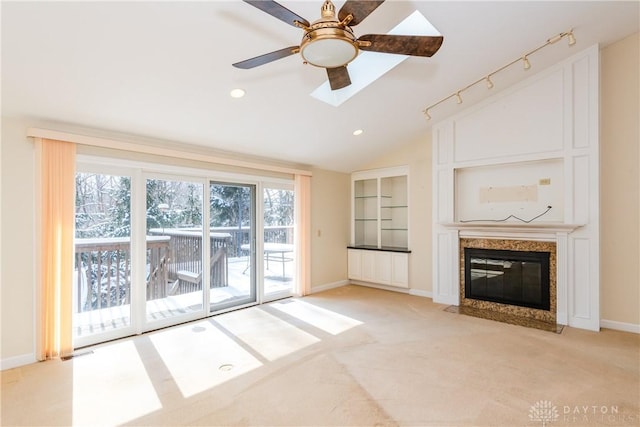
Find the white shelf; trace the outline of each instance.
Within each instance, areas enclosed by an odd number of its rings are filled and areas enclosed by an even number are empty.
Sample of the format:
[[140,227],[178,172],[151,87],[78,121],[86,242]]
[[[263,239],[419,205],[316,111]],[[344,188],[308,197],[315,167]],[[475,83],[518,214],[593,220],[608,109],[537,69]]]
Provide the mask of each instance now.
[[508,232],[531,233],[565,232],[569,233],[583,226],[584,224],[547,223],[526,223],[504,222],[455,222],[453,223],[440,223],[441,226],[447,228],[472,231],[503,231]]

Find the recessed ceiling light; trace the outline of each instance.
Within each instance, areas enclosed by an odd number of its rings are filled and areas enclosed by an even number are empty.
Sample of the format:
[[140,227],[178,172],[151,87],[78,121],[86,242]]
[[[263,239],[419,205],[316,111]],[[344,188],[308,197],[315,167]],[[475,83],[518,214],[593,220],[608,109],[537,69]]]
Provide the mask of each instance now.
[[354,131],[353,130],[353,135],[356,136],[362,135],[363,131],[362,129],[358,129]]
[[237,88],[232,90],[231,89],[230,96],[233,98],[242,98],[245,94],[246,93],[243,89]]

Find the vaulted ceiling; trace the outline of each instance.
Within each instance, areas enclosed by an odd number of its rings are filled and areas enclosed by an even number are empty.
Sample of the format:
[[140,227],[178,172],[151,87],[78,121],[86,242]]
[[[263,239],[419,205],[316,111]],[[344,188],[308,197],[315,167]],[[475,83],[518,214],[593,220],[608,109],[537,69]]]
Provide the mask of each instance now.
[[[417,9],[445,36],[441,49],[432,58],[410,57],[336,108],[309,96],[327,78],[324,70],[303,64],[298,54],[249,70],[236,69],[230,64],[299,43],[303,33],[240,0],[200,2],[2,2],[2,116],[23,117],[131,135],[197,145],[340,171],[350,172],[404,144],[425,138],[432,124],[598,42],[603,47],[639,30],[639,1],[568,1],[487,2],[481,1],[386,1],[353,30],[358,34],[386,33]],[[460,106],[451,100],[430,111],[433,120],[427,121],[422,112],[424,108],[544,43],[548,38],[573,28],[577,43],[570,48],[564,40],[532,55],[530,71],[516,65],[492,77],[495,87],[469,90]],[[312,22],[320,16],[321,1],[282,1],[283,6]],[[239,100],[228,95],[235,88],[243,88],[247,94]],[[356,128],[365,131],[359,136],[351,135]],[[339,10],[344,1],[335,1]]]

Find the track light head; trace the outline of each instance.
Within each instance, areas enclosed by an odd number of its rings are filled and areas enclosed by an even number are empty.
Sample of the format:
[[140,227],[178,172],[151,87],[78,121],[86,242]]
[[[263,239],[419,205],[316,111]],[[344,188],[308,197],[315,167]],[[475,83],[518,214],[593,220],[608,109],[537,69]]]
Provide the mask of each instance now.
[[527,56],[526,55],[522,57],[523,62],[523,66],[525,70],[529,70],[531,67],[531,65],[529,61]]
[[486,77],[486,84],[488,89],[492,89],[494,86],[494,85],[490,78],[490,75]]
[[458,93],[457,91],[456,96],[456,100],[457,104],[462,104],[463,101],[461,96],[459,91]]
[[576,40],[572,29],[568,34],[568,45],[571,46],[575,45],[576,44]]
[[423,112],[425,116],[425,117],[427,120],[431,120],[431,117],[428,111],[428,108],[423,111]]

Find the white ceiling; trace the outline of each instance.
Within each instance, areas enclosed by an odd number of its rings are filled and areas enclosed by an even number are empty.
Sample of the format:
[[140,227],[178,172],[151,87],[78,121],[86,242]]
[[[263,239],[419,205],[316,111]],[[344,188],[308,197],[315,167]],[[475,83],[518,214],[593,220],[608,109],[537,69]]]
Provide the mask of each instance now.
[[[531,56],[532,69],[525,71],[515,66],[494,77],[495,89],[475,88],[467,92],[461,107],[451,101],[432,110],[433,123],[598,42],[604,46],[639,30],[639,2],[548,1],[534,2],[387,1],[355,28],[356,35],[385,33],[417,9],[444,35],[443,47],[431,58],[410,58],[337,108],[312,98],[309,94],[326,80],[326,71],[303,64],[297,54],[251,70],[235,69],[232,63],[299,43],[302,32],[239,0],[199,2],[2,2],[2,114],[203,146],[346,172],[355,170],[402,145],[424,138],[430,130],[422,109],[540,45],[555,34],[574,28],[578,44],[569,48],[565,39]],[[322,1],[284,1],[280,3],[311,22],[319,17]],[[248,92],[243,99],[232,99],[228,92],[239,86]],[[360,127],[365,132],[356,138],[351,132]],[[335,0],[337,10],[344,3]]]

